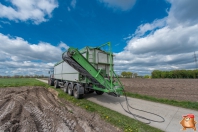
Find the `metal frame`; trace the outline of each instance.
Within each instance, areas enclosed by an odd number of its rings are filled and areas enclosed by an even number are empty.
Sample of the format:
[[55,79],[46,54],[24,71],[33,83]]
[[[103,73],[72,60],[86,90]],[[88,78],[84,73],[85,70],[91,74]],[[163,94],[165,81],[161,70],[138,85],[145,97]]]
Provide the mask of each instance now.
[[[114,92],[117,96],[118,95],[122,94],[123,89],[123,85],[121,83],[118,78],[117,78],[118,82],[119,83],[113,83],[114,78],[112,77],[115,75],[117,77],[113,69],[113,55],[111,51],[111,43],[109,42],[98,47],[94,48],[93,47],[94,51],[93,55],[94,53],[95,54],[95,49],[100,49],[100,48],[108,45],[109,47],[109,52],[104,52],[107,53],[110,55],[109,62],[110,60],[110,80],[106,80],[100,73],[101,70],[98,71],[92,64],[88,61],[89,57],[88,50],[87,53],[88,55],[86,55],[87,58],[84,57],[76,48],[72,48],[70,47],[67,52],[70,54],[72,59],[74,60],[81,66],[104,87],[101,87],[98,85],[93,84],[93,89],[96,90],[105,92],[110,93]],[[94,58],[94,63],[96,63],[95,59],[95,55],[94,55],[93,60]]]

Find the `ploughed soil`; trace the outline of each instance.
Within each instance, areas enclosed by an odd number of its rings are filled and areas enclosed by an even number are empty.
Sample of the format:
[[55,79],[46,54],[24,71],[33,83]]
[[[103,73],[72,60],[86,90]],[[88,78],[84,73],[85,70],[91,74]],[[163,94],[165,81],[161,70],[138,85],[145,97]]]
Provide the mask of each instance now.
[[146,95],[158,98],[162,98],[167,99],[181,101],[189,101],[198,102],[198,79],[134,79],[120,78],[121,81],[125,87],[125,91],[133,93],[137,93],[142,95]]
[[52,89],[48,89],[41,87],[30,86],[32,87],[3,88],[0,88],[0,132],[4,131],[11,132],[15,131],[34,132],[38,131],[39,132],[74,132],[115,132],[120,130],[102,120],[98,115],[94,113],[90,113],[83,109],[79,107],[73,105],[65,100],[61,100],[57,97],[58,93]]

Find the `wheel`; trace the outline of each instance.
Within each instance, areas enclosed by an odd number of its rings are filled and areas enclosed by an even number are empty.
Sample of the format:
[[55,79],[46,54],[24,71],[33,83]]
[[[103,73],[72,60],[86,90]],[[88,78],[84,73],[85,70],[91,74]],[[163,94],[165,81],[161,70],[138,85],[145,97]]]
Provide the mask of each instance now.
[[90,90],[89,93],[93,93],[94,91],[95,90]]
[[101,95],[105,92],[102,91],[99,91],[97,90],[95,91],[97,95]]
[[89,85],[88,83],[88,87],[92,87],[88,89],[89,91],[89,93],[93,93],[95,91],[91,88],[93,88],[93,84],[90,83]]
[[54,82],[53,79],[49,78],[48,79],[48,85],[53,86],[54,86]]
[[77,99],[83,98],[83,94],[79,94],[78,86],[76,85],[75,84],[73,91],[74,97]]
[[54,88],[59,88],[59,84],[58,86],[59,82],[60,81],[56,80],[54,82]]
[[64,86],[64,92],[67,93],[68,93],[68,83],[65,83]]
[[68,94],[71,96],[73,96],[73,93],[72,84],[69,84],[68,87]]

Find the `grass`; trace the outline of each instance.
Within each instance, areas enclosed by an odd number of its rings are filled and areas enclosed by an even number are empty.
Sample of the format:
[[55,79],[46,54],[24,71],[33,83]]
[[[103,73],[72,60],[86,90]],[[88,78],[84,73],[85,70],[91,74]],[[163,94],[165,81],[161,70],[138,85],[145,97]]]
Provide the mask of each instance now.
[[48,86],[48,85],[35,79],[36,78],[1,78],[0,81],[0,87],[12,87],[27,86],[41,86],[45,87]]
[[[154,128],[141,122],[134,119],[128,117],[112,110],[99,105],[85,99],[79,99],[81,100],[75,99],[75,98],[64,93],[63,90],[59,89],[55,89],[59,94],[58,96],[72,103],[77,106],[82,108],[88,111],[89,112],[94,112],[98,114],[101,118],[115,126],[126,132],[148,132],[162,132],[162,131],[156,128]],[[8,79],[0,79],[0,87],[9,87],[28,86],[42,86],[48,88],[50,86],[33,78],[10,78]]]
[[149,96],[143,95],[132,93],[126,92],[126,95],[129,97],[137,98],[150,101],[161,103],[175,106],[186,108],[191,109],[198,110],[198,102],[181,101],[172,100],[164,99],[157,98]]

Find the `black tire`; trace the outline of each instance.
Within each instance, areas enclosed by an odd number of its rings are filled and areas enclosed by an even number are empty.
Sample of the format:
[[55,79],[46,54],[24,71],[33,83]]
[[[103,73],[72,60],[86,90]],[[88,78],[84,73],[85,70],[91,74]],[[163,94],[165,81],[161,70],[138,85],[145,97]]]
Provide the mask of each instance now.
[[75,98],[78,99],[79,99],[83,98],[83,94],[79,94],[79,91],[77,85],[75,85],[73,89],[73,93]]
[[64,86],[64,92],[67,93],[68,93],[68,83],[65,83]]
[[99,91],[97,90],[95,91],[97,95],[101,95],[105,92],[102,91]]
[[73,96],[73,91],[72,84],[69,84],[68,87],[68,94],[71,96]]
[[48,85],[53,86],[54,86],[54,82],[53,79],[49,78],[48,79]]
[[89,93],[93,93],[94,91],[95,90],[90,90]]
[[60,81],[56,80],[54,82],[54,88],[59,88],[59,84],[58,86],[59,82]]

